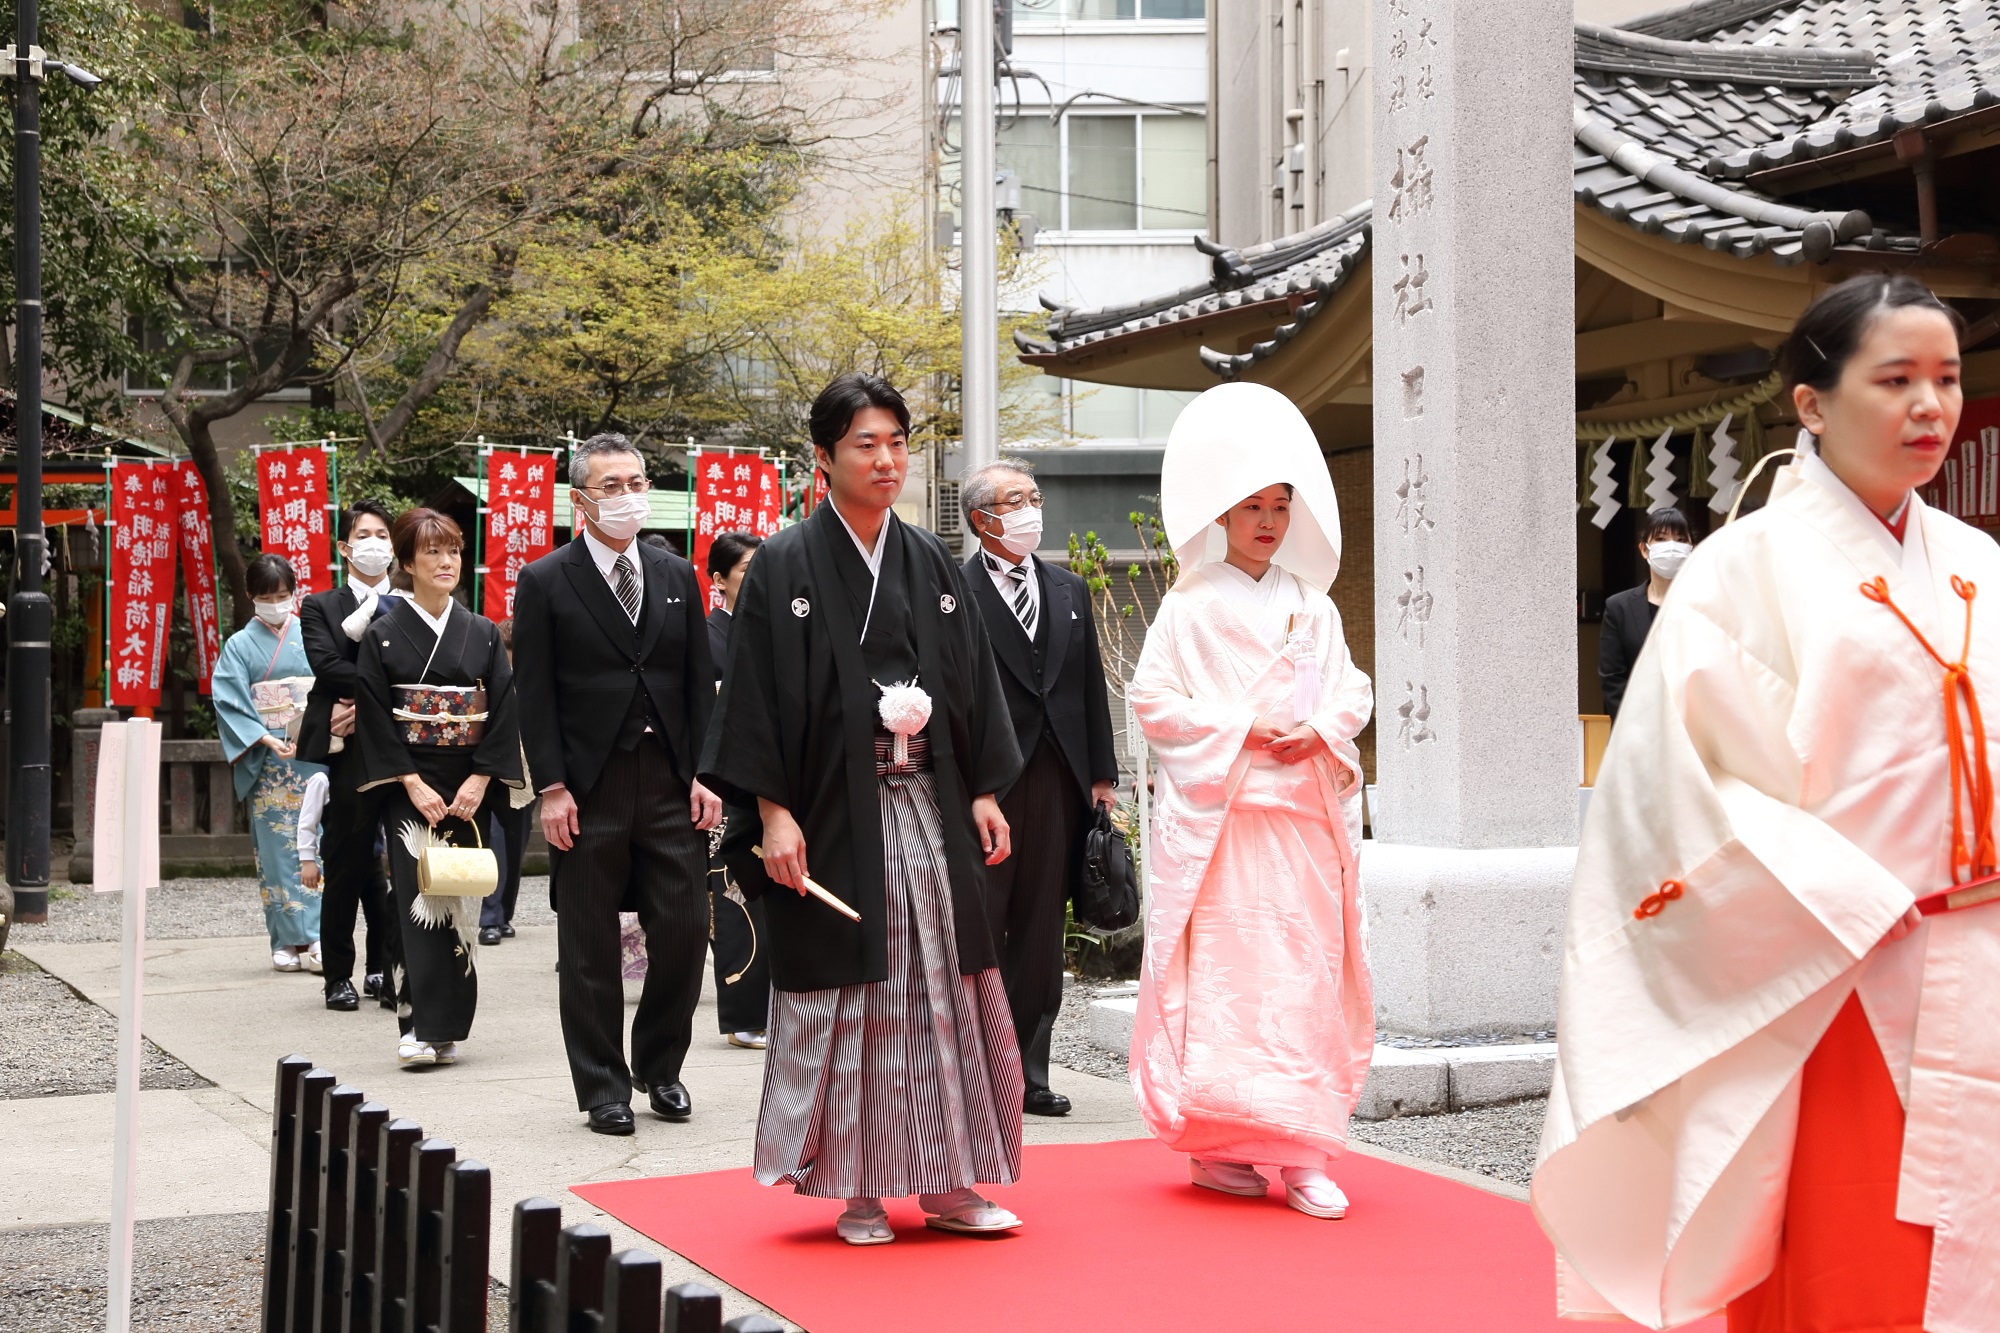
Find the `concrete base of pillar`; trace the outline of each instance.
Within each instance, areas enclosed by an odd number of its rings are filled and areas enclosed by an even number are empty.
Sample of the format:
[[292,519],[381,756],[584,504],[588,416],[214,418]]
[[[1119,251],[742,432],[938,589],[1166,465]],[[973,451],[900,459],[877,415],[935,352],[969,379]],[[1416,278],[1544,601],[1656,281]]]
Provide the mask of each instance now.
[[1363,843],[1360,866],[1378,1030],[1396,1035],[1439,1039],[1491,1034],[1524,1034],[1555,1029],[1557,976],[1575,848],[1461,850],[1370,842]]

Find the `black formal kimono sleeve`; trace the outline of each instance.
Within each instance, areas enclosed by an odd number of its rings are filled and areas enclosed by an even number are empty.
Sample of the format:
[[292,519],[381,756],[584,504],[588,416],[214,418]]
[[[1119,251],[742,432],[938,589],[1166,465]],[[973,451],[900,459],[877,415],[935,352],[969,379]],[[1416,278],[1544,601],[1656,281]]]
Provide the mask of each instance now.
[[937,563],[940,580],[948,580],[958,606],[967,613],[945,618],[957,628],[957,676],[964,694],[965,739],[959,743],[958,759],[968,798],[1001,792],[1017,778],[1026,763],[1019,749],[984,619],[976,611],[961,566],[947,559]]
[[782,582],[753,560],[737,598],[728,662],[722,672],[720,693],[715,697],[698,768],[700,780],[732,804],[755,809],[759,797],[793,810],[799,802],[788,778],[781,732],[777,648],[773,631],[772,600]]
[[676,572],[683,585],[679,608],[683,621],[684,658],[681,680],[688,747],[694,751],[687,766],[688,777],[698,780],[699,764],[717,701],[717,667],[711,655],[705,601],[691,565],[677,565]]
[[393,717],[388,669],[383,656],[390,643],[379,622],[362,638],[356,664],[356,738],[359,742],[362,761],[362,789],[397,782],[402,776],[418,771]]

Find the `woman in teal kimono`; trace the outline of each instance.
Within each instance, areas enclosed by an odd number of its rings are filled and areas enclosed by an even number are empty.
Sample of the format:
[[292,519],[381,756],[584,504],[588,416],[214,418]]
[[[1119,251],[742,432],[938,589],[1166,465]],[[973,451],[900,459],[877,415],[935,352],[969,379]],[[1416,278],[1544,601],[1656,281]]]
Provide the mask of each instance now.
[[246,802],[260,873],[263,906],[275,970],[320,972],[320,890],[302,886],[296,839],[298,819],[308,780],[325,767],[295,759],[295,723],[301,716],[312,681],[294,608],[296,575],[288,560],[266,553],[249,563],[246,580],[257,618],[227,639],[213,675],[212,695],[223,752],[232,765],[236,798]]

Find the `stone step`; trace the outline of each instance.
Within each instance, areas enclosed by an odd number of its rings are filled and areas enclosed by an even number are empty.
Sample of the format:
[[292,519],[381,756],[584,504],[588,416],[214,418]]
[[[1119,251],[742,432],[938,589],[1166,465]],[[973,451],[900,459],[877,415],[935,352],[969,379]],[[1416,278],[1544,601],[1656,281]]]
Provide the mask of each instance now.
[[[1552,1083],[1557,1047],[1555,1043],[1520,1043],[1499,1045],[1408,1049],[1377,1044],[1373,1053],[1370,1074],[1354,1113],[1364,1121],[1434,1114],[1500,1104],[1546,1095]],[[1094,1046],[1119,1054],[1129,1051],[1137,1004],[1136,996],[1116,996],[1094,1000],[1089,1009],[1089,1035]]]

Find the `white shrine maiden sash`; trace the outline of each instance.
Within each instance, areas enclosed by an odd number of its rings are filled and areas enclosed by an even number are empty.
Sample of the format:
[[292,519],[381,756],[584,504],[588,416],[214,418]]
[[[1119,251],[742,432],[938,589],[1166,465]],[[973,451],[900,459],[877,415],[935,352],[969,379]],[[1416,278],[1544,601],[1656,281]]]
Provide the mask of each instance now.
[[[1934,917],[1894,945],[1879,942],[1917,898],[1953,884],[1953,776],[1939,666],[1911,628],[1949,657],[1965,641],[1969,677],[1983,700],[2000,699],[2000,546],[1915,498],[1901,546],[1816,457],[1780,473],[1771,504],[1701,544],[1673,584],[1634,672],[1589,810],[1573,888],[1559,1003],[1559,1062],[1531,1202],[1558,1250],[1562,1313],[1581,1317],[1618,1315],[1656,1329],[1711,1315],[1771,1272],[1791,1161],[1800,1069],[1849,993],[1857,990],[1908,1114],[1897,1216],[1937,1227],[1925,1328],[1933,1333],[1989,1333],[2000,1291],[2000,902]],[[1953,577],[1980,588],[1968,638]],[[1912,627],[1861,588],[1875,579]]]

